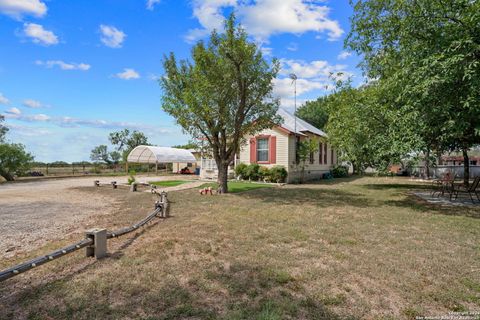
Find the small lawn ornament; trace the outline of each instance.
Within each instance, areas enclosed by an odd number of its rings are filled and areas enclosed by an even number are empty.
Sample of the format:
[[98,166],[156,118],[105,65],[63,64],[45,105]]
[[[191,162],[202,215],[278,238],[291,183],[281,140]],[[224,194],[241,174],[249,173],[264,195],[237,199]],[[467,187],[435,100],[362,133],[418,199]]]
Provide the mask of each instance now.
[[206,187],[204,188],[199,190],[199,193],[202,195],[206,195],[210,193],[210,195],[213,195],[212,187]]
[[116,181],[112,181],[111,184],[113,189],[117,189],[117,182]]

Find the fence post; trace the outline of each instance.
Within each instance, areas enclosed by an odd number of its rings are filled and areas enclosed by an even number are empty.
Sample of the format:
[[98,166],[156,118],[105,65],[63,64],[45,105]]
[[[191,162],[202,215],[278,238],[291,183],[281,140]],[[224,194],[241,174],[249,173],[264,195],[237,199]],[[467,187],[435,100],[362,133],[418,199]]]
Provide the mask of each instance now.
[[163,205],[162,206],[162,211],[161,216],[165,218],[169,217],[169,205],[167,195],[168,195],[167,192],[163,191],[160,194],[160,201]]
[[87,247],[86,248],[86,257],[94,257],[98,259],[105,257],[107,254],[107,233],[106,229],[92,229],[85,232],[86,238],[89,238],[93,240],[93,244]]

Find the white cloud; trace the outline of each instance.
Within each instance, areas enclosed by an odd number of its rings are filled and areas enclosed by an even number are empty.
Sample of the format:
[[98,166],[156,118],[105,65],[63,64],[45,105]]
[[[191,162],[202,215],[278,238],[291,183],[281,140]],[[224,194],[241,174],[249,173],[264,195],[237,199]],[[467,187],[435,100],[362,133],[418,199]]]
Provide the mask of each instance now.
[[10,103],[9,99],[7,99],[1,92],[0,95],[0,104],[7,105]]
[[[278,78],[273,80],[274,86],[273,94],[277,97],[282,98],[290,98],[294,96],[294,84],[290,78],[286,78],[278,79]],[[304,79],[297,79],[296,84],[296,88],[297,96],[310,92],[314,90],[327,90],[329,83],[325,81],[319,81]]]
[[346,51],[342,51],[337,57],[338,60],[344,60],[351,56],[353,54],[350,52]]
[[161,0],[147,0],[147,4],[146,2],[147,9],[152,10],[153,10],[155,5],[159,3],[160,3]]
[[297,102],[297,107],[314,96],[318,96],[333,89],[333,75],[338,79],[344,79],[353,75],[345,69],[348,67],[344,65],[332,65],[325,61],[319,60],[307,62],[302,60],[296,60],[280,59],[281,65],[280,77],[273,81],[274,86],[273,95],[280,98],[282,107],[292,108],[294,103],[294,82],[288,77],[292,73],[296,74],[297,78],[296,84]]
[[106,46],[113,48],[120,48],[126,37],[126,34],[122,31],[113,26],[104,25],[100,25],[100,32],[102,33],[101,40]]
[[6,113],[16,115],[20,115],[21,113],[21,112],[18,108],[14,107],[11,108],[5,111]]
[[67,63],[63,61],[59,60],[54,60],[44,61],[39,60],[35,61],[35,64],[43,66],[46,66],[47,68],[51,68],[57,65],[60,69],[65,70],[75,70],[86,71],[90,69],[92,67],[88,64],[82,63]]
[[298,44],[296,43],[290,43],[288,47],[287,46],[287,50],[292,51],[297,51],[298,49]]
[[47,11],[47,6],[42,1],[36,0],[0,0],[0,12],[16,19],[21,19],[23,15],[29,15],[37,17],[41,17],[45,15]]
[[320,4],[324,1],[308,0],[257,0],[256,2],[236,0],[195,0],[193,3],[193,14],[198,20],[202,28],[190,30],[185,39],[190,42],[205,36],[214,29],[221,30],[223,27],[224,16],[222,11],[226,8],[234,8],[242,24],[250,34],[256,38],[258,42],[266,42],[271,35],[285,33],[302,34],[306,32],[327,33],[329,40],[338,40],[344,32],[337,21],[333,20],[329,17],[330,9],[326,6]]
[[64,128],[77,128],[84,127],[89,128],[112,129],[121,129],[126,128],[134,130],[148,131],[154,133],[169,133],[172,131],[167,128],[163,128],[140,123],[133,123],[117,121],[110,121],[98,119],[81,119],[67,116],[53,117],[43,114],[23,114],[17,108],[13,108],[6,112],[5,116],[6,118],[29,123],[35,122],[48,123]]
[[280,74],[284,75],[288,75],[292,73],[296,74],[298,78],[305,78],[309,79],[316,78],[328,78],[331,74],[335,74],[339,72],[346,74],[347,65],[330,65],[327,61],[321,60],[317,60],[308,62],[301,60],[297,60],[281,59],[281,69]]
[[127,80],[136,79],[140,78],[140,74],[133,69],[129,68],[124,68],[124,71],[119,73],[115,74],[115,78],[116,77],[120,79]]
[[42,104],[42,103],[36,100],[30,99],[26,99],[23,101],[23,105],[29,108],[41,108],[46,106]]
[[193,0],[193,14],[198,20],[202,27],[202,28],[193,29],[188,32],[185,38],[188,42],[192,42],[201,38],[207,35],[215,29],[218,30],[222,30],[225,17],[222,13],[222,8],[227,7],[237,7],[237,0]]
[[37,24],[33,23],[24,23],[24,33],[27,37],[31,38],[33,43],[42,44],[47,46],[54,45],[58,43],[58,37],[51,31],[45,30],[42,25]]
[[27,137],[36,137],[48,135],[52,134],[53,133],[49,130],[44,128],[40,128],[31,126],[26,126],[15,124],[10,123],[6,125],[6,126],[15,134]]

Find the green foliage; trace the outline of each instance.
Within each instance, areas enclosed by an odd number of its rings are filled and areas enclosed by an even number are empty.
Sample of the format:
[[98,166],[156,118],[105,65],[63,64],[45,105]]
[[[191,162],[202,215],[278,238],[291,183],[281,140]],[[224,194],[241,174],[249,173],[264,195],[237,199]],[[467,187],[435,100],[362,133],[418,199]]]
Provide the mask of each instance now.
[[113,151],[109,153],[109,156],[111,160],[113,163],[114,164],[118,164],[122,156],[119,151]]
[[308,138],[297,143],[297,155],[299,162],[297,165],[299,165],[301,170],[300,183],[304,183],[304,175],[306,164],[306,160],[310,158],[310,154],[317,152],[319,149],[319,142],[317,139],[313,138]]
[[112,163],[111,162],[107,148],[107,146],[105,145],[100,145],[96,147],[91,151],[90,159],[95,162],[103,161],[104,162],[108,164]]
[[271,177],[271,173],[269,168],[265,166],[260,166],[258,171],[259,179],[267,181],[270,181]]
[[348,177],[348,167],[339,165],[336,165],[331,171],[333,177],[335,178],[339,178]]
[[198,149],[198,144],[192,141],[190,141],[186,144],[182,145],[178,145],[172,146],[172,148],[187,149]]
[[352,30],[346,42],[349,47],[364,57],[363,67],[370,78],[379,79],[381,86],[386,88],[385,92],[391,100],[396,102],[395,108],[401,116],[412,121],[405,123],[403,135],[405,140],[415,141],[418,146],[417,151],[441,153],[446,150],[461,150],[465,152],[472,146],[480,142],[478,131],[480,127],[480,41],[478,35],[480,31],[480,2],[467,0],[449,0],[415,1],[401,0],[395,1],[368,0],[356,2],[352,21]]
[[3,115],[0,115],[0,143],[3,143],[5,141],[5,137],[8,130],[8,128],[4,125],[1,123],[4,122],[4,118],[5,119]]
[[[254,183],[238,181],[230,181],[228,182],[229,192],[232,193],[236,193],[241,192],[258,189],[272,187],[272,185],[270,184],[266,184]],[[213,191],[218,189],[218,183],[208,183],[201,185],[199,188],[201,189],[207,187],[212,187]]]
[[271,64],[265,60],[259,47],[253,42],[249,41],[245,30],[237,25],[233,14],[225,23],[225,31],[222,35],[213,31],[207,43],[200,41],[192,48],[192,59],[177,61],[173,53],[163,59],[165,75],[160,82],[163,92],[162,109],[172,116],[185,131],[193,136],[205,138],[219,169],[219,182],[222,192],[228,192],[227,179],[227,170],[247,135],[252,135],[263,129],[269,128],[281,121],[277,114],[279,101],[272,96],[273,82],[279,70],[279,63],[275,58]]
[[246,174],[247,164],[244,163],[240,163],[235,166],[235,173],[237,177],[240,176],[241,178],[245,178]]
[[259,178],[260,177],[259,172],[260,167],[258,164],[254,163],[252,163],[247,166],[244,172],[244,179],[246,180],[250,180],[257,181]]
[[31,168],[32,163],[34,158],[31,154],[27,152],[22,144],[8,144],[4,143],[0,145],[0,175],[8,181],[14,180],[14,175],[21,175]]
[[308,101],[297,109],[296,115],[300,118],[306,121],[317,128],[324,129],[328,121],[328,105],[330,97],[325,95],[324,97],[320,97],[314,101]]
[[278,166],[273,166],[270,170],[270,178],[272,182],[281,183],[285,182],[287,177],[288,173],[285,167],[277,165]]
[[129,129],[125,129],[120,131],[114,132],[109,133],[109,139],[110,143],[116,147],[116,151],[121,152],[122,157],[125,162],[129,153],[136,147],[140,145],[150,145],[147,138],[144,133],[136,130],[131,133]]
[[186,183],[190,182],[189,181],[177,180],[167,180],[165,181],[157,181],[149,182],[149,184],[162,187],[172,187],[180,185]]
[[133,184],[133,183],[137,181],[136,180],[135,175],[136,175],[136,171],[132,170],[129,173],[129,177],[127,182],[129,186],[130,185]]

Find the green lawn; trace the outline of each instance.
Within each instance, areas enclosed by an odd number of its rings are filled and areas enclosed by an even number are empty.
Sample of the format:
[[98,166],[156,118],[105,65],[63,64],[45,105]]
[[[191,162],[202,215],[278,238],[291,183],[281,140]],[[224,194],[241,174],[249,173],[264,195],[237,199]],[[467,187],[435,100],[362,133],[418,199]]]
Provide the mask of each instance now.
[[[273,187],[273,185],[267,184],[255,183],[236,181],[231,181],[229,182],[228,183],[228,187],[229,193],[237,193],[252,190],[263,188],[269,188]],[[216,190],[218,188],[218,184],[216,183],[206,183],[199,187],[199,188],[212,187],[212,189]]]
[[[411,190],[427,188],[406,178],[365,178],[337,179],[324,183],[297,185],[268,188],[264,185],[259,189],[227,195],[201,196],[197,189],[170,192],[171,216],[127,236],[108,241],[109,257],[101,260],[86,258],[83,251],[60,258],[0,284],[0,319],[271,319],[373,320],[388,319],[413,319],[417,316],[442,316],[454,311],[480,311],[480,207],[446,207],[427,204],[411,194]],[[83,187],[77,190],[88,201],[90,193],[114,198],[119,205],[114,215],[99,214],[88,221],[88,227],[103,227],[110,230],[129,225],[144,217],[153,207],[154,196],[144,192],[135,193],[108,188]],[[84,233],[80,230],[33,252],[0,260],[0,268],[38,256],[82,238]],[[234,191],[263,185],[233,182],[231,186]]]
[[149,182],[149,184],[162,187],[172,187],[177,186],[188,182],[190,181],[176,180],[169,180],[165,181],[157,181]]

